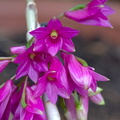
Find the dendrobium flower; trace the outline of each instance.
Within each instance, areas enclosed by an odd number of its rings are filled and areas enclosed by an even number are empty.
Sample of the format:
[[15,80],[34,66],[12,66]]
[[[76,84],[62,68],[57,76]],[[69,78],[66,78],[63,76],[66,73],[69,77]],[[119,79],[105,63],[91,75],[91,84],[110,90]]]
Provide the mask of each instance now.
[[5,84],[0,86],[0,120],[8,120],[9,119],[10,111],[11,106],[10,101],[13,89],[13,84],[12,80],[8,80]]
[[57,18],[52,18],[54,19],[51,19],[48,23],[47,27],[43,27],[37,28],[37,29],[30,32],[30,34],[34,36],[36,38],[35,43],[35,48],[33,49],[37,50],[41,49],[41,46],[44,46],[45,49],[46,47],[48,51],[53,57],[60,49],[64,50],[68,52],[74,52],[75,50],[74,45],[71,39],[72,37],[76,36],[79,32],[80,31],[76,30],[66,27],[63,27],[61,23]]
[[62,57],[65,62],[66,65],[64,66],[67,66],[69,71],[69,73],[72,79],[79,87],[83,87],[84,89],[88,89],[90,88],[94,91],[96,91],[97,85],[97,83],[95,82],[100,81],[108,81],[108,78],[105,77],[95,72],[94,73],[94,69],[88,66],[84,66],[79,62],[81,61],[78,61],[74,55],[63,52],[62,53]]
[[[40,97],[34,97],[33,95],[33,91],[30,87],[26,87],[25,98],[26,99],[22,99],[21,97],[21,101],[20,101],[18,106],[15,112],[14,111],[14,115],[13,120],[19,119],[20,120],[34,120],[38,119],[42,120],[46,120],[46,117],[44,113],[44,107],[42,101]],[[22,94],[24,94],[23,92]]]
[[36,95],[34,96],[39,96],[46,92],[46,96],[47,96],[51,103],[55,104],[57,100],[58,96],[59,95],[64,98],[69,98],[68,85],[66,74],[64,67],[61,62],[60,62],[58,58],[54,57],[51,62],[50,65],[49,70],[39,79],[38,84],[36,88],[34,94]]
[[[14,59],[14,63],[20,64],[17,69],[16,78],[17,79],[25,75],[28,75],[31,79],[33,82],[34,80],[35,84],[40,76],[40,72],[43,72],[48,70],[48,62],[50,61],[50,57],[52,57],[47,53],[43,52],[39,52],[33,51],[34,45],[33,45],[27,49],[26,50],[26,51],[20,54]],[[19,49],[20,51],[20,48]],[[23,51],[23,48],[22,49]]]
[[113,14],[114,12],[114,10],[108,6],[104,4],[107,0],[92,0],[91,2],[87,4],[84,8],[80,9],[82,8],[76,10],[70,11],[65,12],[64,15],[69,18],[74,20],[82,24],[89,25],[101,26],[108,27],[112,27],[111,23],[108,20],[107,16]]

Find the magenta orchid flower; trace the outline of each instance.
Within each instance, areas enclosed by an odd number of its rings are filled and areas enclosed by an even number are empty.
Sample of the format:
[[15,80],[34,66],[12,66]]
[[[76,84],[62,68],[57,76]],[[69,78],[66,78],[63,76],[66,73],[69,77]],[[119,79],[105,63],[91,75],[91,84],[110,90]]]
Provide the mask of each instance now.
[[35,43],[35,48],[33,49],[37,50],[41,49],[41,46],[44,46],[45,49],[46,47],[48,51],[53,57],[60,49],[64,50],[68,52],[74,52],[75,50],[74,45],[71,39],[72,37],[76,36],[79,32],[80,31],[76,30],[66,27],[63,27],[61,23],[57,18],[52,18],[54,19],[51,19],[48,23],[47,27],[41,27],[37,29],[30,32],[30,34],[34,36],[36,38]]
[[[37,97],[37,98],[33,96],[33,92],[34,92],[30,87],[26,87],[25,98],[25,104],[24,104],[25,106],[22,105],[22,100],[23,102],[22,98],[21,101],[18,100],[19,103],[17,108],[16,109],[13,113],[14,115],[13,120],[19,119],[20,120],[34,120],[38,119],[43,120],[47,120],[45,115],[44,108],[42,101],[40,97]],[[20,96],[21,94],[21,92],[23,91],[19,92]]]
[[88,66],[84,66],[78,61],[74,55],[63,52],[62,55],[63,60],[64,60],[67,67],[68,67],[69,73],[72,79],[79,87],[83,87],[84,89],[88,89],[90,88],[94,91],[96,91],[97,85],[97,81],[108,81],[108,78],[105,77],[95,72],[94,73],[94,69]]
[[0,120],[8,120],[9,118],[10,113],[11,105],[10,101],[12,93],[14,89],[13,88],[13,84],[12,80],[8,80],[5,84],[0,86],[0,110],[1,108],[0,113]]
[[[16,75],[16,79],[17,79],[25,75],[28,75],[31,79],[33,82],[34,80],[35,84],[40,76],[40,72],[43,72],[48,70],[48,63],[50,59],[50,55],[47,53],[43,52],[39,52],[33,51],[33,49],[34,45],[33,45],[27,49],[26,50],[26,51],[20,54],[15,58],[14,63],[20,64],[19,65],[17,69]],[[21,48],[22,50],[23,52],[23,48]],[[20,48],[19,49],[20,51]]]
[[111,23],[108,20],[107,16],[113,14],[114,12],[114,10],[108,6],[104,4],[107,0],[92,0],[91,2],[86,5],[83,9],[79,9],[71,11],[68,11],[64,13],[65,16],[82,24],[89,25],[101,26],[108,27],[112,27]]
[[66,57],[65,54],[61,54],[61,55],[64,60],[64,65],[66,70],[68,82],[69,88],[69,94],[71,95],[73,91],[77,91],[80,95],[85,96],[88,94],[88,91],[81,86],[80,87],[77,83],[76,85],[76,82],[74,82],[69,72],[68,65],[67,66],[68,62],[67,59],[64,58]]
[[69,98],[68,85],[66,74],[65,70],[62,64],[58,59],[59,58],[54,57],[56,58],[53,58],[50,64],[49,70],[39,79],[38,84],[36,88],[34,94],[36,95],[34,96],[39,96],[46,92],[46,95],[50,101],[51,102],[54,104],[56,103],[58,96],[58,95],[64,98]]

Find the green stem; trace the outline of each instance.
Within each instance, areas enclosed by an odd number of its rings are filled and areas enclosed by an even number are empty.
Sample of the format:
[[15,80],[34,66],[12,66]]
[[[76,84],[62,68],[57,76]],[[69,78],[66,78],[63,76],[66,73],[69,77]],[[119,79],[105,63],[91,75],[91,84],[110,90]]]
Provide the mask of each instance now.
[[12,57],[0,57],[0,60],[12,60],[14,58]]
[[28,77],[27,75],[26,77],[23,90],[21,101],[22,106],[24,109],[27,105],[25,99],[26,93],[26,89]]
[[64,13],[61,14],[56,17],[59,19],[63,17],[64,15]]

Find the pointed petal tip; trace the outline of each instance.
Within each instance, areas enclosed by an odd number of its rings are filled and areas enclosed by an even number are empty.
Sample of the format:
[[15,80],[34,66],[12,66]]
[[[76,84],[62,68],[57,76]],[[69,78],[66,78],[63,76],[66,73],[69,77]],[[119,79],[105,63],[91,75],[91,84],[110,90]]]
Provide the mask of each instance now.
[[76,49],[73,49],[73,52],[76,52]]
[[106,77],[106,80],[103,81],[110,81],[110,79]]
[[97,105],[105,105],[105,101],[103,100]]
[[114,29],[114,27],[112,26],[109,28]]

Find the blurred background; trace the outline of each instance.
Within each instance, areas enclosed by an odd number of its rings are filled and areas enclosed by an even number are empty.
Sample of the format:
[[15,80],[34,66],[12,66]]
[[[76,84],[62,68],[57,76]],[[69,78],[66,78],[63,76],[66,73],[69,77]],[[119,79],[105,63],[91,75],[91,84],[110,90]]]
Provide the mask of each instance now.
[[[64,16],[61,20],[64,26],[72,27],[73,28],[81,31],[79,35],[73,39],[73,43],[74,42],[76,47],[76,51],[74,54],[84,59],[88,62],[89,66],[91,66],[95,68],[97,72],[107,77],[112,81],[108,82],[100,82],[99,81],[98,86],[102,87],[104,90],[102,93],[104,97],[106,102],[106,106],[99,106],[94,104],[90,102],[89,116],[88,120],[120,120],[120,0],[109,0],[106,4],[113,8],[116,12],[116,13],[110,16],[109,15],[109,19],[114,28],[113,29],[109,28],[93,26],[82,25],[66,18]],[[25,0],[0,0],[0,56],[7,56],[11,55],[9,48],[13,46],[22,45],[26,44],[26,28],[25,9],[26,5]],[[87,3],[91,0],[36,0],[37,7],[38,11],[38,19],[40,23],[47,22],[54,16],[56,16],[74,6],[81,3]],[[8,64],[10,65],[0,74],[0,83],[2,83],[14,75],[16,67],[16,66],[12,64]],[[61,119],[64,120],[64,118]]]

